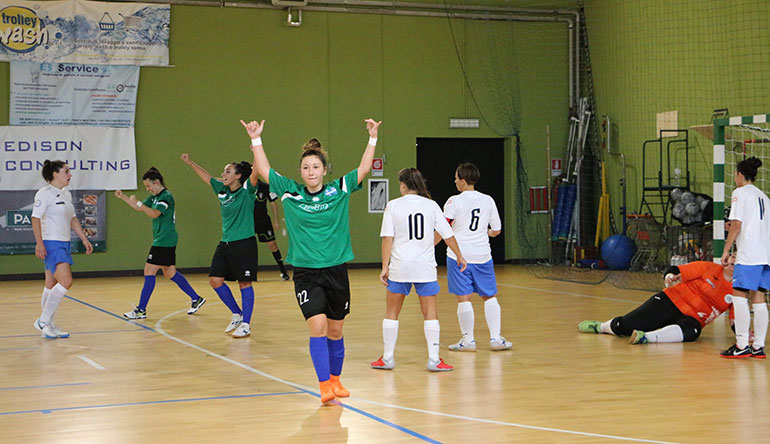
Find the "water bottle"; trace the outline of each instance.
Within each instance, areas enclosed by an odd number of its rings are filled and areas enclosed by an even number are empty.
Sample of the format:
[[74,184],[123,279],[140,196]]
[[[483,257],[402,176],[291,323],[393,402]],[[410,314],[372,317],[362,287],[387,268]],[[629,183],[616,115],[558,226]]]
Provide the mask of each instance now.
[[672,185],[678,187],[681,185],[681,178],[682,170],[678,166],[676,167],[675,167],[673,172],[674,176]]

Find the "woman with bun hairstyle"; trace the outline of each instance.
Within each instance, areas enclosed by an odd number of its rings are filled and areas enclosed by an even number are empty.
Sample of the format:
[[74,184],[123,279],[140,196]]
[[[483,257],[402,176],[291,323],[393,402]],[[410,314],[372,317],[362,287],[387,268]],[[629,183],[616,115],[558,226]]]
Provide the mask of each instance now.
[[35,241],[35,255],[45,262],[45,284],[41,300],[42,313],[34,323],[34,327],[41,332],[43,338],[52,339],[69,337],[69,333],[59,330],[53,323],[54,316],[61,301],[73,284],[71,265],[73,264],[70,245],[72,230],[79,237],[86,250],[86,254],[91,254],[94,248],[87,238],[79,221],[75,215],[71,192],[65,189],[70,183],[72,175],[69,167],[65,162],[57,160],[45,160],[42,170],[42,176],[48,184],[39,190],[35,196],[31,222]]
[[152,167],[141,177],[145,188],[151,195],[141,202],[134,195],[128,196],[120,190],[115,190],[115,195],[126,203],[133,209],[144,214],[152,219],[153,239],[152,245],[148,254],[144,270],[144,284],[141,291],[139,304],[131,311],[124,313],[124,317],[131,319],[146,319],[146,308],[155,286],[157,271],[162,270],[164,276],[172,281],[191,298],[191,306],[187,313],[191,315],[195,313],[202,307],[206,300],[197,294],[183,275],[176,270],[175,263],[175,253],[178,237],[175,225],[175,204],[173,196],[170,191],[166,188],[163,177],[157,168]]
[[[754,156],[738,162],[734,176],[736,187],[732,194],[729,218],[730,225],[721,260],[722,266],[728,266],[731,246],[735,242],[738,251],[734,269],[732,283],[734,292],[732,300],[734,308],[736,343],[719,354],[725,358],[765,358],[764,344],[768,325],[768,310],[765,302],[764,291],[770,289],[770,202],[768,198],[760,189],[753,185],[762,162]],[[752,300],[754,315],[754,340],[749,348],[749,336],[750,312],[748,304],[749,296]]]
[[[235,162],[225,165],[221,179],[214,178],[208,172],[193,161],[188,154],[184,153],[181,158],[202,180],[210,185],[217,196],[220,205],[222,225],[222,236],[213,256],[210,268],[209,279],[210,284],[219,297],[232,313],[231,321],[224,331],[236,338],[243,338],[250,335],[250,324],[254,303],[254,295],[252,283],[256,279],[257,267],[257,248],[253,215],[257,185],[257,177],[248,162]],[[235,300],[229,287],[225,284],[225,280],[238,282],[242,299],[242,311]]]
[[309,330],[309,346],[311,358],[320,386],[321,403],[325,403],[339,397],[346,397],[350,394],[339,381],[345,354],[342,330],[345,316],[350,312],[350,289],[346,263],[354,258],[350,239],[349,216],[349,202],[351,193],[360,189],[362,181],[370,171],[377,141],[379,122],[367,118],[365,122],[369,135],[369,140],[358,166],[343,176],[325,184],[323,180],[328,170],[327,154],[316,139],[312,139],[303,147],[299,164],[302,183],[283,176],[272,169],[265,153],[261,138],[265,121],[241,122],[251,139],[251,147],[254,157],[254,169],[270,186],[270,191],[278,195],[283,203],[287,229],[290,235],[287,261],[293,265],[295,294]]

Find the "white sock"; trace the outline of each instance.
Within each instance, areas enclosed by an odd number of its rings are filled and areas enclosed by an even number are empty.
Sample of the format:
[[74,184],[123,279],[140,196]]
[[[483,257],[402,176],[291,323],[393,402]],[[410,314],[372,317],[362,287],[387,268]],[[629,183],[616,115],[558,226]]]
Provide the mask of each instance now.
[[614,333],[611,328],[611,325],[612,319],[611,319],[600,324],[600,332],[606,334],[610,334],[614,335]]
[[752,304],[754,315],[754,337],[753,346],[756,348],[764,347],[768,326],[768,309],[766,303]]
[[51,290],[49,294],[44,308],[40,317],[40,321],[47,324],[52,322],[53,317],[62,299],[67,292],[67,289],[60,284],[58,282]]
[[399,320],[384,319],[382,324],[384,345],[383,358],[388,360],[394,356],[394,351],[398,336]]
[[750,313],[747,298],[735,296],[733,296],[733,306],[735,321],[736,344],[738,348],[742,349],[748,346],[750,321]]
[[465,344],[470,343],[474,341],[474,311],[471,302],[467,301],[463,302],[458,302],[457,315],[462,335],[462,339]]
[[428,348],[429,359],[436,362],[439,358],[440,329],[439,320],[424,320],[424,332]]
[[41,310],[45,309],[44,308],[51,291],[52,290],[45,287],[44,287],[41,298]]
[[484,304],[485,316],[490,335],[490,339],[500,339],[501,321],[501,308],[496,297],[493,297],[486,300]]
[[676,342],[682,342],[684,338],[682,330],[679,325],[673,324],[674,325],[669,325],[657,330],[649,332],[645,332],[645,336],[649,342],[669,343]]

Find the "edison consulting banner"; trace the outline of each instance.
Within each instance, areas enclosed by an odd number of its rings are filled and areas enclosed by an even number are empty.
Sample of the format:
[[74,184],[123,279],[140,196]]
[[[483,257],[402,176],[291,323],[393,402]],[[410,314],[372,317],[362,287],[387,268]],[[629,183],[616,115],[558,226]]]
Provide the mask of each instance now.
[[29,62],[11,61],[10,80],[10,125],[53,125],[127,127],[133,127],[140,67],[119,65],[93,65],[41,62]]
[[136,170],[134,128],[81,127],[67,126],[34,127],[28,126],[0,126],[0,191],[37,190],[45,184],[41,172],[45,159],[65,161],[69,166],[72,173],[70,190],[99,189],[109,190],[122,189],[136,189]]
[[16,60],[119,65],[168,65],[168,48],[170,13],[170,5],[156,4],[101,2],[80,0],[46,1],[0,0],[0,61]]

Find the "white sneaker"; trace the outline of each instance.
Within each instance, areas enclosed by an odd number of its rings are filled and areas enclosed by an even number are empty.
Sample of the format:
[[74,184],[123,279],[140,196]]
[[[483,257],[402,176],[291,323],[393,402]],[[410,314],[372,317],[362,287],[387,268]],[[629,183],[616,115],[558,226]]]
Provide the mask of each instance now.
[[39,318],[33,323],[34,328],[41,332],[43,331],[43,328],[45,324],[41,322]]
[[124,317],[131,320],[144,319],[147,317],[146,310],[141,310],[137,307],[130,311],[123,314]]
[[235,338],[244,338],[250,335],[250,324],[241,322],[237,329],[231,334]]
[[242,322],[242,315],[240,314],[233,314],[231,320],[231,321],[225,330],[225,333],[230,333],[234,330],[239,327]]
[[512,343],[504,338],[505,337],[500,336],[500,337],[496,339],[494,338],[490,339],[490,349],[494,351],[507,350],[512,348]]
[[187,314],[190,315],[194,314],[205,304],[206,300],[205,298],[201,297],[200,297],[194,301],[191,302],[191,307],[188,309]]
[[476,346],[475,339],[469,342],[465,342],[462,338],[461,340],[454,344],[449,345],[448,347],[450,351],[472,352],[476,352]]
[[56,334],[57,338],[66,338],[70,336],[71,335],[67,332],[62,331],[56,326],[52,323],[50,325],[53,333]]
[[42,338],[51,339],[56,339],[59,337],[58,336],[55,330],[51,324],[48,324],[40,322],[42,326],[41,335]]

